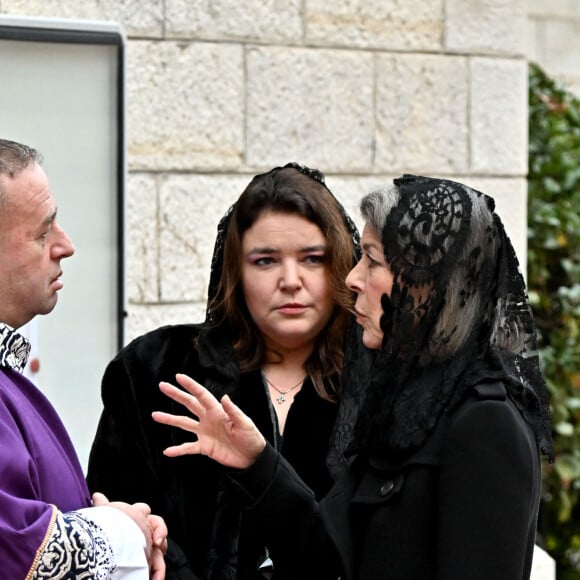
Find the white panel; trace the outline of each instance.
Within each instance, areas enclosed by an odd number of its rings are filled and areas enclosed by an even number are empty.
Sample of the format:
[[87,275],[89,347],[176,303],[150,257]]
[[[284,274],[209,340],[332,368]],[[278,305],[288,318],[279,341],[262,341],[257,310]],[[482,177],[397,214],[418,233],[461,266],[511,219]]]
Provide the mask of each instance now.
[[43,166],[49,178],[58,208],[58,220],[75,244],[76,254],[62,262],[64,287],[55,310],[46,317],[37,318],[31,337],[37,341],[33,348],[40,362],[40,371],[31,377],[55,405],[70,432],[84,468],[101,409],[100,394],[100,379],[106,364],[118,349],[118,287],[117,206],[119,197],[118,160],[119,47],[114,45],[0,40],[0,77],[3,81],[0,96],[0,133],[2,137],[25,143],[39,149],[44,157]]

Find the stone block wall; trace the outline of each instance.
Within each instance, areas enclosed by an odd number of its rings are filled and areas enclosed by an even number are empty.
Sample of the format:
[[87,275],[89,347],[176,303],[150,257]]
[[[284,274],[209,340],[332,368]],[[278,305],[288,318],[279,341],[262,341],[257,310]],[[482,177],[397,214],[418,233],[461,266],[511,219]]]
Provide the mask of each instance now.
[[529,21],[528,36],[528,49],[529,59],[537,63],[552,77],[580,97],[580,0],[528,0]]
[[127,340],[148,329],[164,323],[199,320],[203,317],[210,262],[217,221],[254,174],[291,160],[322,169],[329,184],[359,224],[357,201],[370,187],[407,171],[462,180],[493,195],[521,258],[526,255],[527,65],[526,55],[527,7],[526,0],[335,0],[15,0],[0,0],[0,14],[115,21],[122,25],[127,39],[126,106],[129,175],[127,191]]

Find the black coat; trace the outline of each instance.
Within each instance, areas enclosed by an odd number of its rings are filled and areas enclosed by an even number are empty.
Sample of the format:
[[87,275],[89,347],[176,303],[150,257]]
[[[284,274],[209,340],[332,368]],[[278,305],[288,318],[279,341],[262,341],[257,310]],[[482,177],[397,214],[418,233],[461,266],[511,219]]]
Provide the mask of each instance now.
[[[325,462],[329,437],[336,413],[336,405],[318,398],[309,379],[295,398],[287,419],[283,441],[279,441],[276,419],[259,371],[240,375],[231,347],[231,338],[219,332],[205,333],[198,349],[193,342],[200,332],[196,325],[178,325],[158,329],[137,339],[123,349],[107,367],[102,384],[102,396],[104,407],[90,455],[87,479],[91,492],[101,491],[111,500],[150,503],[153,512],[164,517],[169,529],[168,578],[236,578],[247,580],[255,577],[256,564],[261,560],[266,539],[250,514],[231,508],[222,470],[212,461],[202,456],[167,458],[161,453],[166,447],[192,439],[193,435],[154,422],[150,415],[154,409],[183,415],[185,409],[160,393],[158,386],[161,380],[175,384],[175,373],[186,373],[205,385],[218,397],[227,393],[251,416],[271,444],[278,448],[319,497],[329,490],[331,481]],[[184,567],[178,545],[190,562]]]
[[283,573],[275,578],[373,580],[524,580],[530,576],[541,485],[541,471],[538,451],[533,433],[511,401],[501,383],[476,386],[466,400],[440,420],[436,430],[422,447],[402,463],[391,462],[388,457],[358,458],[319,504],[290,466],[269,446],[251,469],[238,473],[232,472],[229,477],[237,490],[239,502],[255,506],[253,511],[272,539],[270,546],[274,561],[283,566]]

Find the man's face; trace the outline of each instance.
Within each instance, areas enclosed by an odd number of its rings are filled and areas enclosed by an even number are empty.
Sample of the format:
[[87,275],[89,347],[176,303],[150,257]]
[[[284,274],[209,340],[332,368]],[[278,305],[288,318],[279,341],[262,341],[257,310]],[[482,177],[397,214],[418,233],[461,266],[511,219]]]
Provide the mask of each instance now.
[[62,288],[60,260],[74,254],[74,246],[67,235],[56,222],[56,207],[46,174],[40,166],[34,163],[11,179],[8,175],[0,175],[0,184],[5,193],[5,200],[0,206],[0,320],[15,328],[22,326],[38,314],[48,314],[57,303],[57,292]]

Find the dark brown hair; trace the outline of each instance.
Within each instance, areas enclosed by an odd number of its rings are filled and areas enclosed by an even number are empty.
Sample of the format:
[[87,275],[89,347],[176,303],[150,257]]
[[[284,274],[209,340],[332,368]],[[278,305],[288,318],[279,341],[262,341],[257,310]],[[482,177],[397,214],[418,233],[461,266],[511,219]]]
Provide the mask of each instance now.
[[[298,215],[317,225],[325,236],[327,243],[326,265],[329,282],[335,304],[334,312],[318,339],[315,349],[307,361],[305,367],[319,395],[326,399],[335,399],[340,387],[334,383],[334,378],[339,376],[343,361],[343,344],[352,306],[352,295],[344,283],[345,278],[356,260],[358,234],[339,203],[322,181],[322,176],[315,178],[293,167],[282,167],[254,177],[234,206],[224,241],[224,258],[216,294],[210,305],[210,311],[221,313],[218,322],[227,322],[235,332],[234,347],[241,370],[246,371],[262,367],[266,361],[266,349],[264,339],[250,315],[245,302],[241,286],[241,253],[243,235],[256,221],[263,212],[270,211]],[[329,389],[324,386],[323,379],[328,379]]]

